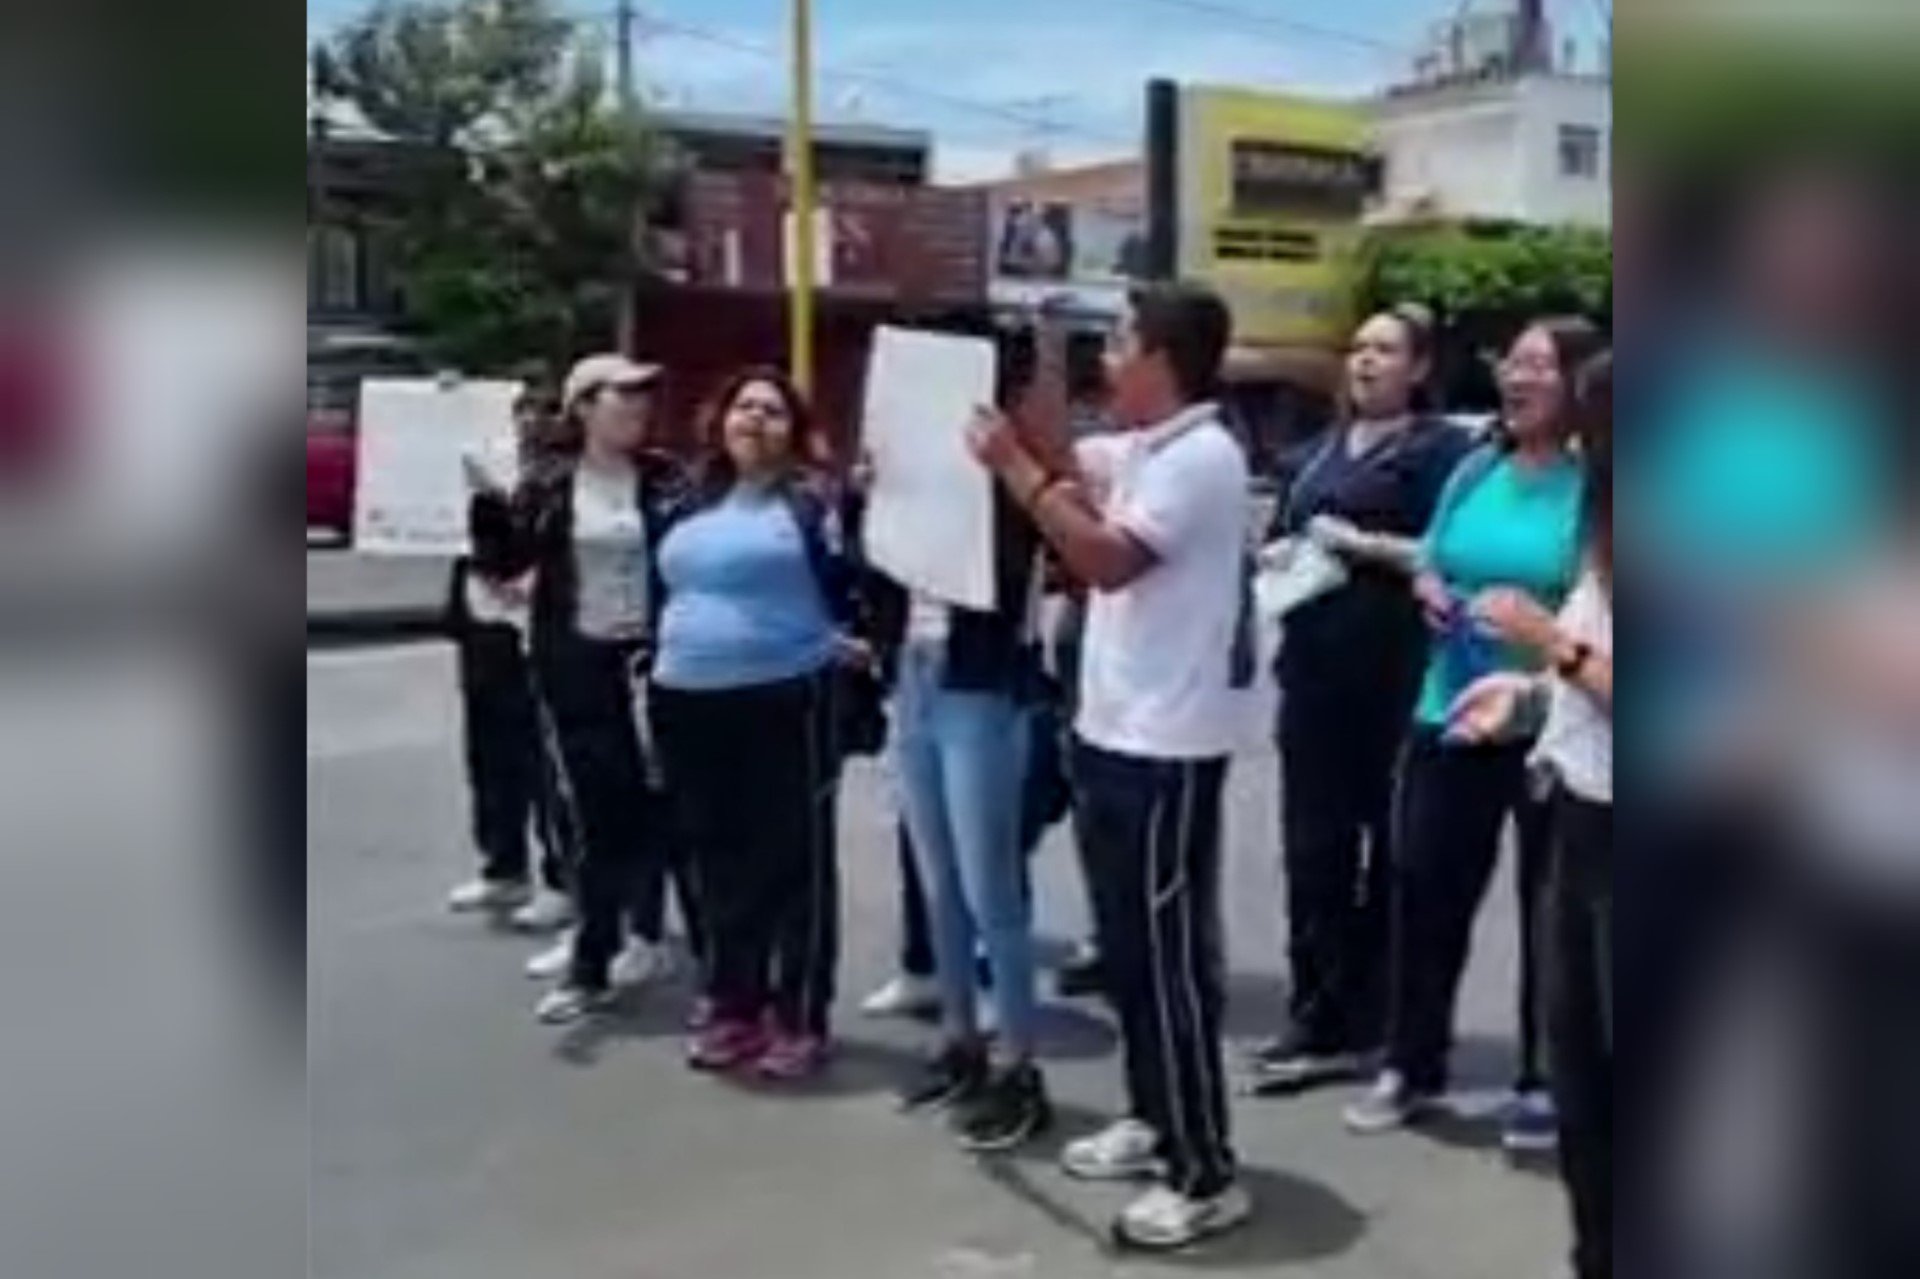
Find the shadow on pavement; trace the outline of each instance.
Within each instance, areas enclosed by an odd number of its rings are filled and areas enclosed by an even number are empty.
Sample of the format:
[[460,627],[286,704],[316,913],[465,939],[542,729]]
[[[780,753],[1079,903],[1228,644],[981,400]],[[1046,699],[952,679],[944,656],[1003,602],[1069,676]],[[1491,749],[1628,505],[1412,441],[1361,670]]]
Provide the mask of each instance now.
[[1042,1004],[1037,1011],[1038,1057],[1044,1061],[1099,1060],[1118,1052],[1118,1033],[1111,1021],[1093,1010],[1093,1006],[1083,1007],[1061,1001],[1051,1001]]
[[625,1043],[683,1037],[686,1033],[686,1021],[694,996],[692,989],[678,983],[652,985],[641,991],[623,991],[613,1008],[568,1027],[555,1042],[552,1055],[562,1063],[577,1067],[590,1067],[598,1063],[609,1047]]
[[1058,1170],[1058,1154],[1067,1142],[1099,1130],[1110,1118],[1075,1106],[1058,1106],[1052,1140],[1013,1155],[980,1158],[976,1164],[985,1179],[1028,1206],[1062,1233],[1076,1236],[1106,1257],[1162,1263],[1170,1268],[1257,1271],[1266,1268],[1321,1260],[1348,1251],[1364,1234],[1368,1218],[1329,1187],[1296,1174],[1260,1167],[1242,1167],[1241,1182],[1253,1199],[1256,1213],[1246,1227],[1178,1254],[1152,1255],[1117,1246],[1111,1234],[1111,1218],[1140,1187],[1078,1183]]

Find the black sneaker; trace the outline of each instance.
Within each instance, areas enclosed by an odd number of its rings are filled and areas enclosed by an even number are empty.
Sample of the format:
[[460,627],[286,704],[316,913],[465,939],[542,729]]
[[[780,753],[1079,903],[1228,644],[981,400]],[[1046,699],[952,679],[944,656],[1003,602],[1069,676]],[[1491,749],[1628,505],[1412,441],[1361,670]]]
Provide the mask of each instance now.
[[1079,998],[1103,994],[1105,990],[1104,974],[1098,953],[1092,947],[1082,947],[1064,964],[1058,969],[1056,976],[1056,989],[1061,998]]
[[1284,1035],[1256,1049],[1249,1057],[1249,1094],[1256,1096],[1288,1096],[1326,1085],[1355,1081],[1364,1077],[1368,1059],[1367,1054],[1328,1046],[1296,1031]]
[[977,1095],[988,1081],[989,1068],[984,1048],[971,1045],[949,1044],[922,1065],[921,1069],[901,1088],[898,1095],[901,1108],[909,1111],[956,1104]]
[[973,1153],[991,1153],[1011,1150],[1048,1128],[1052,1121],[1052,1112],[1040,1071],[1030,1061],[998,1071],[965,1107],[956,1125],[960,1147]]

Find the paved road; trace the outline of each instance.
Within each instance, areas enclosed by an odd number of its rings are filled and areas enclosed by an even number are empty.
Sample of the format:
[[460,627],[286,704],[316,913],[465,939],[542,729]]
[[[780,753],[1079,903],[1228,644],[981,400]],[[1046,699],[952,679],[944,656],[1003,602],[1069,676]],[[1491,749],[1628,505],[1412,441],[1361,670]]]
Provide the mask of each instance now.
[[[845,1053],[830,1082],[803,1097],[758,1095],[689,1074],[678,1062],[678,993],[662,991],[599,1031],[553,1033],[529,1017],[535,991],[518,973],[528,944],[440,910],[444,888],[468,870],[448,651],[424,645],[310,654],[307,746],[311,880],[312,1275],[322,1279],[1083,1279],[1177,1268],[1321,1279],[1529,1279],[1551,1273],[1563,1238],[1561,1201],[1551,1180],[1506,1166],[1485,1122],[1466,1118],[1435,1135],[1352,1140],[1339,1129],[1340,1093],[1289,1103],[1237,1102],[1238,1143],[1263,1214],[1253,1230],[1172,1264],[1110,1255],[1099,1240],[1120,1193],[1065,1182],[1042,1156],[982,1164],[954,1151],[935,1122],[894,1114],[886,1088],[923,1038],[917,1028],[844,1020]],[[1237,769],[1232,789],[1230,926],[1235,1036],[1264,1032],[1276,1010],[1280,941],[1272,759],[1258,754]],[[864,767],[851,778],[845,802],[846,991],[852,1000],[886,972],[892,931],[893,865],[883,779]],[[1505,891],[1487,909],[1465,997],[1467,1083],[1498,1086],[1509,1061],[1514,922]],[[1116,1104],[1119,1078],[1108,1031],[1092,1006],[1050,1011],[1047,1064],[1068,1134],[1091,1127]],[[1083,917],[1069,849],[1057,835],[1040,862],[1041,929],[1053,939],[1075,936]]]

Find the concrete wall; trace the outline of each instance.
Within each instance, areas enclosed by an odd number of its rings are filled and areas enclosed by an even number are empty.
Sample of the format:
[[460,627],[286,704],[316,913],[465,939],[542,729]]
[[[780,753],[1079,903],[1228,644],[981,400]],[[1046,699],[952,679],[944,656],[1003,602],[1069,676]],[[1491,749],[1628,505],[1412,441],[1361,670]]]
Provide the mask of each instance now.
[[[1566,222],[1605,227],[1611,225],[1611,166],[1612,120],[1610,86],[1604,81],[1584,78],[1546,77],[1525,80],[1520,87],[1520,103],[1523,209],[1528,221],[1556,223]],[[1563,175],[1560,162],[1560,132],[1562,125],[1580,125],[1598,129],[1601,139],[1599,169],[1592,179]]]
[[1521,122],[1516,101],[1504,94],[1418,106],[1407,104],[1379,121],[1377,135],[1386,159],[1384,195],[1390,207],[1403,208],[1423,200],[1431,200],[1441,214],[1452,217],[1508,217],[1523,204],[1525,175],[1517,161],[1520,146]]
[[[1432,205],[1420,211],[1445,217],[1507,219],[1539,223],[1574,223],[1611,226],[1611,164],[1606,152],[1611,142],[1610,84],[1596,77],[1540,76],[1517,81],[1493,81],[1450,85],[1384,99],[1375,106],[1376,137],[1386,158],[1385,198],[1387,209],[1410,215],[1423,200]],[[1561,172],[1559,141],[1561,125],[1585,125],[1602,131],[1601,164],[1596,178],[1569,177]]]

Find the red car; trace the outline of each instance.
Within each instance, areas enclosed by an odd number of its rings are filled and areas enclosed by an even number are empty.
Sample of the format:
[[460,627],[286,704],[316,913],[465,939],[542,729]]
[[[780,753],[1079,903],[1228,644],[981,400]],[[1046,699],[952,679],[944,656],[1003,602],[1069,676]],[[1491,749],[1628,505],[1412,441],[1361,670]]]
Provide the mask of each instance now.
[[372,332],[338,332],[309,335],[307,364],[306,451],[307,526],[310,534],[317,530],[344,544],[352,539],[357,450],[357,413],[361,381],[373,377],[418,377],[430,375],[432,367],[417,345],[403,338]]
[[75,444],[69,394],[72,371],[66,367],[59,338],[36,318],[0,315],[0,491],[56,480],[65,466],[73,460]]

